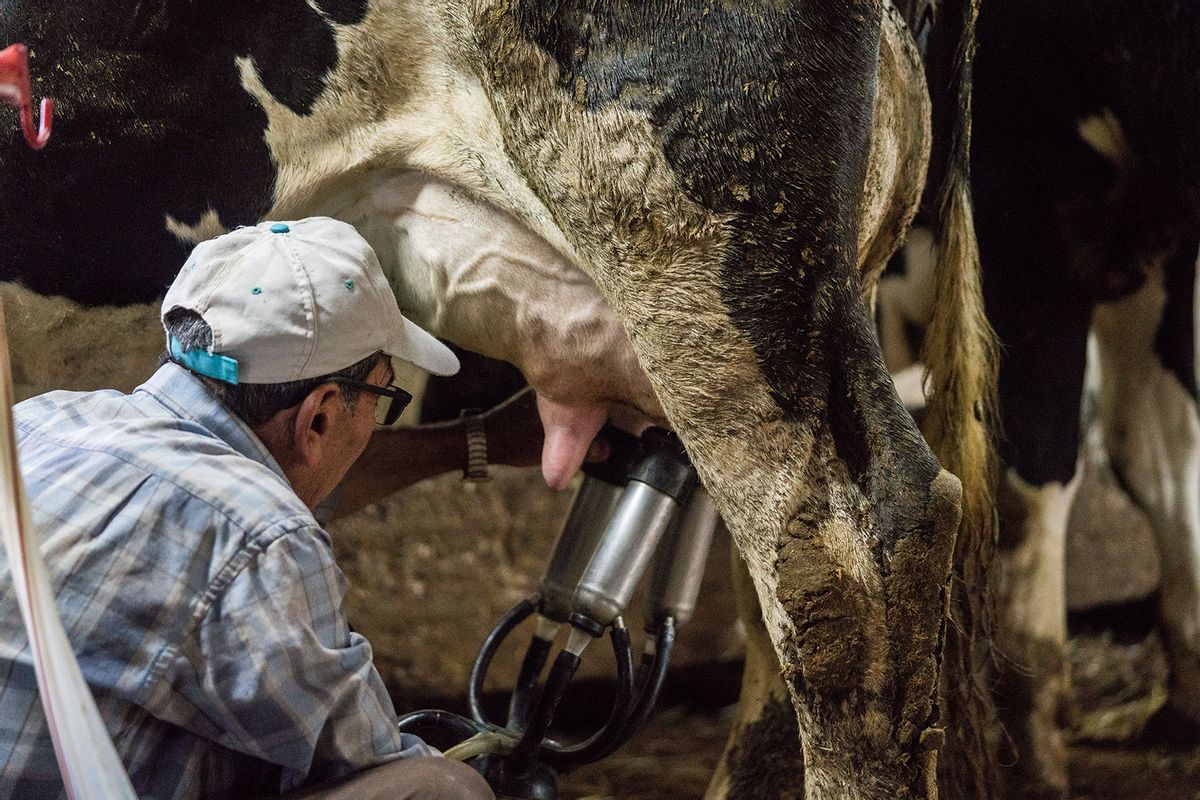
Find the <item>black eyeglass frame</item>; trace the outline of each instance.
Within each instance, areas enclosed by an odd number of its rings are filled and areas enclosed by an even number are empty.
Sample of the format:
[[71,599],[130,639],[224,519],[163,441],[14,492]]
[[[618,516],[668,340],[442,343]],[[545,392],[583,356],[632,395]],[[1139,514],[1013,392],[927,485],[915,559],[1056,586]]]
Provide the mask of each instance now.
[[367,382],[338,377],[330,379],[332,382],[344,385],[382,397],[391,398],[392,402],[386,412],[383,421],[376,419],[376,423],[385,427],[393,425],[413,399],[413,395],[404,389],[392,383],[386,386],[378,386]]

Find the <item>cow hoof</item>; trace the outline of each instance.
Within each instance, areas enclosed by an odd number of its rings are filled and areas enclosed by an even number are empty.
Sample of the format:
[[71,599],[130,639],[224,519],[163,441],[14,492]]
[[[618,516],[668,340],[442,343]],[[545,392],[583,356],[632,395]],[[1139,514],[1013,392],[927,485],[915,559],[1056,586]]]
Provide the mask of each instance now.
[[1140,744],[1157,748],[1182,751],[1189,751],[1200,746],[1200,722],[1177,709],[1168,702],[1149,718],[1138,740]]

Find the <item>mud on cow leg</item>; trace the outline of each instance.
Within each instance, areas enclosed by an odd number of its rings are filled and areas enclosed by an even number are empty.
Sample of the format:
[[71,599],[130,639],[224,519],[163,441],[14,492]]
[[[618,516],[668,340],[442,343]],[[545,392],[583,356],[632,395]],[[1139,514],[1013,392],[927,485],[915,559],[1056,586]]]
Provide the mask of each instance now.
[[1196,242],[1189,242],[1132,296],[1122,301],[1097,307],[1094,324],[1101,356],[1101,411],[1106,443],[1114,468],[1135,500],[1148,514],[1158,539],[1162,573],[1158,617],[1171,668],[1169,706],[1200,725],[1200,428],[1192,354],[1194,350],[1192,291],[1195,277]]
[[937,655],[944,631],[947,580],[959,512],[959,481],[943,471],[922,493],[918,530],[909,529],[866,560],[836,521],[817,524],[801,515],[792,519],[779,549],[777,598],[797,634],[780,649],[783,676],[797,705],[806,757],[806,777],[810,797],[838,796],[852,786],[874,788],[855,796],[936,797],[937,751],[941,737],[935,701],[939,665]]
[[[935,797],[936,751],[940,738],[931,698],[938,670],[932,654],[918,655],[897,667],[884,662],[889,653],[920,653],[939,635],[946,602],[938,587],[944,587],[958,511],[958,483],[943,471],[930,488],[930,501],[937,508],[932,534],[899,545],[894,552],[882,604],[860,589],[854,598],[853,578],[837,586],[839,572],[848,575],[852,570],[833,567],[812,536],[787,558],[815,557],[812,567],[781,561],[780,594],[790,597],[788,612],[809,623],[785,648],[784,667],[763,621],[763,611],[745,563],[735,557],[733,581],[740,617],[746,626],[747,651],[738,711],[726,748],[705,800],[791,800],[805,796],[806,779],[810,797]],[[891,716],[885,703],[872,708],[880,699],[904,697],[899,721]],[[879,769],[880,758],[896,770]],[[798,726],[793,694],[800,710]]]

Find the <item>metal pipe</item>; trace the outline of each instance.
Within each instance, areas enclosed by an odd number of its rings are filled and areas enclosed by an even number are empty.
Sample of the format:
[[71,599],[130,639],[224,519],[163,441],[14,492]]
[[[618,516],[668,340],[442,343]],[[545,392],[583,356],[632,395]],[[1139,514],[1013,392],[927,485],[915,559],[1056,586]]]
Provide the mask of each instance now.
[[585,476],[570,513],[560,533],[539,590],[542,598],[540,611],[543,615],[559,622],[567,622],[573,609],[572,602],[576,587],[624,493],[624,487],[596,477]]
[[682,502],[687,499],[695,480],[695,474],[676,436],[660,429],[651,429],[642,436],[646,454],[631,473],[629,482],[574,593],[571,623],[596,636],[624,610],[668,526]]
[[626,607],[652,556],[679,506],[673,498],[643,483],[631,481],[622,498],[579,582],[573,597],[574,611],[602,628],[610,624]]
[[622,430],[607,426],[600,433],[610,445],[610,455],[604,462],[584,464],[584,480],[573,502],[572,509],[559,535],[539,591],[542,597],[541,614],[559,622],[567,622],[572,612],[572,600],[578,582],[619,503],[631,471],[641,458],[642,446],[639,439]]
[[707,492],[699,484],[693,491],[685,507],[676,517],[656,553],[652,565],[649,586],[645,596],[645,614],[648,630],[654,632],[665,619],[672,618],[677,626],[685,625],[692,615],[701,586],[713,536],[720,519],[719,513]]

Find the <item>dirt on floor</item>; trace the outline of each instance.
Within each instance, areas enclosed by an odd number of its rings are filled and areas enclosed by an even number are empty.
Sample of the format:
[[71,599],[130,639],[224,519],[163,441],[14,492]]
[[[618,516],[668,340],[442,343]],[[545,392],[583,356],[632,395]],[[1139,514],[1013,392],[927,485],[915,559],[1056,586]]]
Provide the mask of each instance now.
[[[663,710],[627,747],[603,761],[567,777],[561,788],[564,799],[697,800],[703,796],[709,777],[720,756],[731,719],[731,713],[690,710],[682,705]],[[1072,800],[1197,800],[1200,796],[1200,751],[1173,753],[1163,749],[1075,744],[1071,750]]]
[[[1076,719],[1070,766],[1073,800],[1200,800],[1200,742],[1176,741],[1153,745],[1138,742],[1144,724],[1165,700],[1165,666],[1157,637],[1153,635],[1127,642],[1109,632],[1076,636],[1073,640],[1072,665],[1076,689]],[[560,788],[563,800],[700,800],[722,751],[733,715],[733,706],[718,707],[718,701],[736,692],[737,670],[727,665],[706,676],[691,673],[682,677],[666,704],[620,752],[565,777]]]

